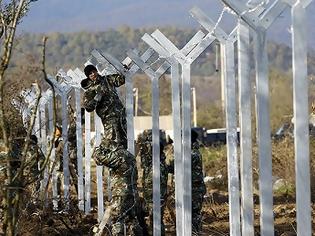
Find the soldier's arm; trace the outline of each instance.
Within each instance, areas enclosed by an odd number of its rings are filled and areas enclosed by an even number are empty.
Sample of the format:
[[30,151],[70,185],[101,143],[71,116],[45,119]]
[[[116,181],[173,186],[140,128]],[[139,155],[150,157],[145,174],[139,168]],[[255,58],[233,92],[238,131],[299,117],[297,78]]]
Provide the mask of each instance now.
[[166,165],[167,169],[167,172],[171,174],[174,174],[174,158],[173,161],[172,159],[168,165]]
[[94,91],[90,91],[89,90],[85,91],[83,99],[83,105],[85,109],[87,112],[91,112],[94,111],[97,105],[97,101],[94,99],[96,94]]
[[112,74],[114,75],[109,75],[106,77],[108,82],[110,82],[108,83],[115,87],[119,87],[124,84],[125,84],[125,76],[121,74]]
[[37,150],[37,161],[41,167],[43,165],[45,160],[45,156],[42,150],[38,147]]
[[62,158],[63,153],[63,149],[64,145],[63,141],[59,141],[58,145],[55,149],[56,156],[59,155],[61,155]]

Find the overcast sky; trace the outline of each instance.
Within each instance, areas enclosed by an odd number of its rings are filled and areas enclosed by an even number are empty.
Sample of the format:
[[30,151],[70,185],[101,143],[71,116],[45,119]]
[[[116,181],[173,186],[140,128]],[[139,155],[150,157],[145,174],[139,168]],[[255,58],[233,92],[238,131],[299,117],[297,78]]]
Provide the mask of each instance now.
[[129,25],[135,27],[168,25],[199,26],[193,19],[190,18],[189,11],[193,6],[197,6],[203,9],[215,19],[218,17],[219,12],[222,8],[222,4],[216,0],[126,0],[39,0],[34,3],[28,15],[23,21],[20,28],[23,32],[69,32],[87,30],[105,30],[111,27],[114,28],[121,25]]
[[[192,7],[196,6],[202,9],[213,21],[217,20],[222,10],[223,6],[220,0],[39,0],[33,3],[30,11],[19,27],[19,33],[28,32],[40,33],[55,32],[97,31],[102,31],[123,25],[127,25],[133,27],[144,27],[151,26],[155,27],[164,26],[181,26],[199,28],[199,24],[190,16],[189,11]],[[290,35],[289,31],[290,25],[290,9],[287,9],[276,21],[268,31],[270,39],[290,45]],[[315,33],[315,1],[313,1],[307,10],[308,14],[308,21],[313,23],[308,24],[309,43],[315,48],[315,41],[313,37]],[[236,25],[236,17],[229,13],[225,13],[222,21],[220,25],[226,32],[230,32]],[[275,0],[270,0],[269,6]]]

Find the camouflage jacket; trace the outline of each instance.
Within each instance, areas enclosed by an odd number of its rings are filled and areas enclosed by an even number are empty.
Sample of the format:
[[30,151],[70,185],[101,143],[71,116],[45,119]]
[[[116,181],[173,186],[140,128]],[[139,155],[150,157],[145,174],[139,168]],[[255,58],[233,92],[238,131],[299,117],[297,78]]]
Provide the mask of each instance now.
[[74,122],[70,123],[68,130],[68,143],[69,149],[75,149],[77,145],[76,140],[77,142],[76,133],[76,124],[77,123]]
[[58,137],[55,141],[55,150],[56,166],[56,170],[62,172],[63,170],[63,155],[64,143],[62,137]]
[[[203,176],[202,156],[199,150],[199,144],[198,142],[194,142],[191,147],[191,159],[192,179],[192,191],[198,191],[203,193],[204,194],[206,193],[206,189],[204,181]],[[169,165],[167,165],[168,171],[170,173],[174,174],[174,156],[172,156]]]
[[[142,182],[144,198],[148,201],[148,200],[152,201],[153,179],[152,153],[152,135],[151,131],[145,131],[138,139],[137,145],[139,150],[138,154],[141,160],[141,167],[143,170]],[[163,151],[164,146],[163,145],[163,139],[161,138],[160,149],[161,147],[160,154],[160,178],[161,200],[165,199],[167,191],[167,181],[168,173],[165,161],[166,157]],[[161,132],[160,137],[162,137]]]
[[191,157],[192,177],[192,191],[200,191],[204,194],[206,193],[206,189],[205,184],[203,178],[203,172],[202,167],[203,169],[202,162],[202,156],[199,150],[199,144],[198,142],[194,142],[192,145],[191,150]]
[[[82,80],[81,85],[83,89],[85,89],[84,95],[84,99],[83,104],[86,111],[91,112],[96,110],[97,115],[102,119],[103,125],[107,121],[116,118],[125,117],[125,108],[119,97],[115,87],[119,87],[125,83],[125,77],[116,73],[115,75],[101,76],[95,81],[90,80],[89,78]],[[95,101],[95,96],[97,95],[97,91],[102,91],[102,96],[100,101]]]
[[[150,200],[152,201],[153,179],[153,172],[152,161],[151,163],[151,164],[147,166],[148,165],[142,164],[141,166],[143,169],[142,183],[143,187],[143,191],[144,197],[147,201]],[[167,170],[165,163],[165,157],[164,153],[161,153],[160,172],[160,193],[162,201],[165,200],[167,192],[167,177],[168,173]],[[152,154],[150,155],[146,155],[141,159],[150,159],[152,160]]]
[[37,178],[39,179],[43,177],[43,174],[39,172],[39,168],[42,168],[42,166],[44,163],[45,157],[39,146],[35,143],[31,141],[29,147],[26,158],[27,165],[25,169],[25,175],[33,178]]

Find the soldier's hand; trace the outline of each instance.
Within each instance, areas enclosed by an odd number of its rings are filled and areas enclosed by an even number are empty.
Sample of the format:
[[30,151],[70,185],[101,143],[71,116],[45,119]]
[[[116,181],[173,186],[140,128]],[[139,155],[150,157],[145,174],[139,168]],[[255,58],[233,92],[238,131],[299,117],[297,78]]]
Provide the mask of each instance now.
[[102,164],[101,160],[97,157],[94,157],[94,162],[95,160],[96,165],[101,166]]
[[103,90],[101,85],[98,85],[96,89],[97,94],[104,94]]
[[104,95],[104,93],[101,86],[97,86],[96,90],[96,94],[94,98],[94,100],[99,101],[101,100],[103,95]]

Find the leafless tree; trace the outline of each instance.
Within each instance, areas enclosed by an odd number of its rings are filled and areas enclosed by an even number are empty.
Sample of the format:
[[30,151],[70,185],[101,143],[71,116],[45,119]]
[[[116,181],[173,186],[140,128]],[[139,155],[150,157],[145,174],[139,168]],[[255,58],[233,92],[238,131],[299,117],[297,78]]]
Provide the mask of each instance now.
[[[40,176],[48,162],[54,140],[51,140],[48,152],[44,157],[38,174],[34,176],[26,176],[27,169],[31,165],[27,156],[33,155],[30,151],[31,139],[30,139],[32,130],[36,116],[36,113],[41,95],[40,87],[36,85],[37,96],[35,105],[31,119],[27,131],[23,133],[12,133],[10,126],[10,121],[6,112],[4,100],[5,96],[5,85],[9,80],[7,73],[10,63],[16,31],[16,27],[28,10],[31,3],[35,0],[13,0],[4,2],[0,0],[0,50],[1,54],[0,61],[0,129],[1,159],[5,159],[5,170],[4,174],[5,182],[3,186],[4,194],[2,203],[4,208],[3,231],[5,235],[12,236],[18,234],[18,219],[22,195],[25,188],[36,181],[39,181],[38,176]],[[42,70],[44,79],[49,83],[45,69],[45,53],[46,37],[43,40],[43,55]],[[15,130],[24,130],[20,124],[21,129]]]

